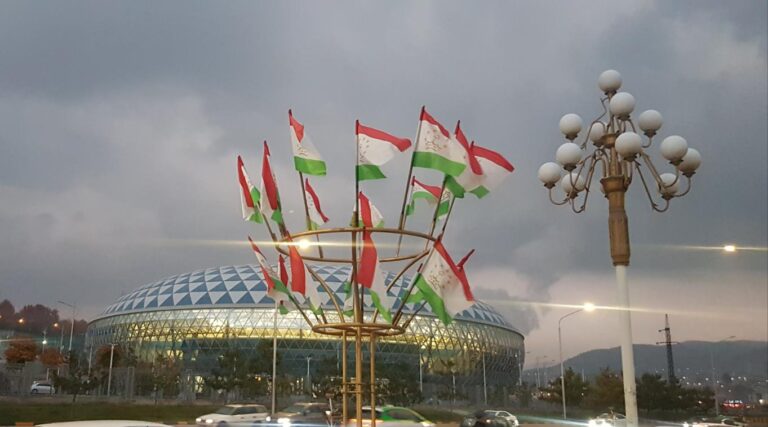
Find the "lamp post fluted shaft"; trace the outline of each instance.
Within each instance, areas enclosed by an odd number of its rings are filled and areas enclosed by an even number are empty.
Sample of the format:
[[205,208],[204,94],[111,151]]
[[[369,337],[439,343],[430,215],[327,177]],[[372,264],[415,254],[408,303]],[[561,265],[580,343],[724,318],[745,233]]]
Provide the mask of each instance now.
[[[701,155],[696,149],[689,148],[686,139],[676,135],[665,138],[659,146],[661,154],[674,168],[674,173],[659,173],[646,152],[653,144],[653,138],[664,123],[661,114],[654,110],[643,111],[635,121],[630,117],[635,107],[635,98],[627,92],[618,92],[622,82],[621,76],[616,70],[607,70],[599,76],[598,85],[605,95],[600,99],[604,112],[589,124],[586,135],[581,143],[574,143],[583,125],[582,119],[576,114],[565,114],[558,125],[568,141],[559,147],[556,154],[557,163],[551,162],[543,164],[538,171],[539,178],[548,190],[550,201],[557,205],[569,205],[573,212],[580,213],[586,209],[592,179],[599,165],[601,188],[608,202],[609,211],[608,220],[610,252],[615,270],[617,286],[620,337],[626,418],[628,426],[634,427],[638,425],[633,347],[631,327],[630,301],[627,280],[627,269],[630,259],[628,219],[625,209],[625,195],[634,177],[639,179],[654,211],[663,212],[668,209],[671,199],[686,195],[691,190],[691,179],[701,162]],[[553,188],[559,184],[566,196],[558,201],[553,196]],[[680,184],[684,180],[687,186],[681,191]],[[653,187],[662,200],[655,199]],[[643,132],[648,140],[644,141],[638,131]],[[595,149],[590,151],[587,145],[591,142]]]

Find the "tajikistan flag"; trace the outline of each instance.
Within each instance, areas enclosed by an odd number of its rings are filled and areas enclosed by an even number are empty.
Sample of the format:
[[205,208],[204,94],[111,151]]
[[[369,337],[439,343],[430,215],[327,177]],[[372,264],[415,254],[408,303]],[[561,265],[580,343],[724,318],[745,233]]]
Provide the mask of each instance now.
[[[391,323],[392,319],[391,308],[394,302],[393,298],[389,297],[383,274],[381,270],[376,248],[371,235],[371,231],[363,231],[363,246],[357,273],[357,283],[367,289],[374,305],[385,320]],[[359,195],[362,221],[365,227],[373,228],[371,205],[365,195],[361,192]]]
[[[292,243],[288,245],[290,266],[290,286],[292,291],[302,295],[312,311],[315,313],[320,313],[322,301],[318,292],[317,287],[314,282],[309,271],[297,249],[296,245]],[[289,243],[292,242],[289,237]]]
[[265,195],[265,198],[260,205],[262,214],[279,224],[283,224],[283,219],[281,211],[281,206],[276,179],[270,164],[270,152],[266,141],[264,141],[264,147],[262,169],[262,176],[261,193]]
[[343,287],[345,294],[344,304],[343,309],[343,314],[348,317],[354,316],[354,306],[352,284],[352,271],[350,268],[350,273],[348,277],[344,283],[343,282]]
[[423,106],[421,113],[420,122],[420,130],[415,146],[412,162],[412,166],[438,170],[449,176],[459,176],[465,168],[460,147],[456,147],[457,144],[452,139],[449,133],[440,123],[427,113]]
[[429,304],[432,310],[445,325],[449,325],[455,315],[469,308],[475,303],[463,266],[473,251],[468,254],[456,265],[439,240],[435,244],[425,264],[414,280],[418,291],[416,298],[409,298],[409,302],[414,300],[423,299]]
[[[368,204],[371,214],[371,224],[373,224],[368,227],[380,228],[385,225],[383,216],[379,210],[373,204],[367,197],[363,196]],[[355,224],[354,214],[350,225],[354,227],[363,227],[364,222],[362,220],[361,214],[362,208],[360,204],[360,199],[358,196],[358,207],[357,205],[358,220]],[[359,193],[362,195],[362,192]]]
[[[290,292],[286,285],[287,280],[282,274],[278,277],[269,265],[263,254],[249,235],[248,239],[256,257],[266,284],[267,284],[267,295],[273,299],[278,304],[281,314],[285,314],[290,303]],[[281,267],[283,266],[281,256]]]
[[460,123],[457,123],[454,135],[455,147],[459,148],[462,158],[462,163],[466,166],[461,174],[455,177],[447,176],[445,183],[447,189],[448,187],[456,198],[463,198],[465,193],[477,188],[481,185],[483,176],[483,171],[479,162],[471,152],[471,147],[466,137],[460,127]]
[[411,184],[411,190],[410,201],[406,208],[406,216],[410,216],[415,212],[416,200],[422,199],[426,201],[430,206],[434,206],[441,197],[441,187],[424,184],[413,177]]
[[260,193],[258,189],[252,185],[245,169],[244,163],[241,157],[239,155],[237,159],[238,171],[238,179],[240,187],[240,194],[243,220],[259,223],[263,223],[263,218],[257,204],[260,204]]
[[295,169],[300,172],[311,175],[326,175],[326,165],[322,158],[309,137],[305,131],[304,126],[293,117],[291,110],[289,110],[289,118],[293,155],[294,153],[294,161]]
[[381,179],[386,177],[379,167],[392,159],[396,153],[406,151],[411,145],[411,140],[404,138],[399,138],[385,132],[369,127],[362,125],[356,120],[356,133],[358,146],[357,179],[360,181],[374,179]]
[[319,199],[313,188],[311,186],[308,179],[305,179],[305,195],[310,222],[310,229],[315,230],[329,221],[329,218],[322,212]]
[[505,178],[514,171],[513,165],[506,160],[501,154],[486,148],[477,145],[473,142],[471,146],[471,152],[481,166],[483,173],[482,179],[480,185],[471,192],[481,199],[491,191],[498,187]]

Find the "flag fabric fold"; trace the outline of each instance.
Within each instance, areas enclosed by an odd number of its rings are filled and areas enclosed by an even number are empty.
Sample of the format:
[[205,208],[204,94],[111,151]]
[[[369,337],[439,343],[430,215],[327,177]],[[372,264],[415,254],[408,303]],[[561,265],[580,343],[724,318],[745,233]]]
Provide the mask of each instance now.
[[289,109],[289,119],[292,147],[294,158],[294,165],[296,170],[304,174],[321,176],[326,175],[326,164],[306,132],[303,125],[292,115],[292,111]]
[[[381,270],[377,251],[373,240],[371,231],[367,230],[363,232],[363,246],[357,272],[357,281],[363,288],[368,289],[372,302],[384,319],[388,322],[392,322],[392,317],[391,308],[394,302],[394,298],[389,297],[383,274]],[[360,203],[361,219],[365,227],[369,228],[373,228],[373,221],[372,217],[371,204],[364,194],[361,191],[358,196]]]
[[464,265],[472,251],[457,264],[453,261],[439,239],[435,243],[427,260],[415,279],[415,285],[418,291],[408,302],[425,300],[437,317],[446,325],[450,324],[455,315],[469,308],[475,303],[464,269]]
[[361,124],[357,120],[356,125],[356,129],[358,157],[356,169],[356,173],[358,181],[386,178],[380,167],[392,159],[396,153],[406,151],[411,145],[411,141],[406,138],[400,138],[374,128],[368,127]]
[[481,165],[472,152],[470,145],[460,126],[460,122],[457,123],[454,135],[455,147],[460,150],[462,158],[462,162],[465,166],[464,170],[457,176],[446,176],[446,188],[450,189],[454,196],[458,198],[463,198],[465,193],[470,191],[480,186],[483,178],[483,171]]
[[411,183],[411,188],[410,201],[406,207],[406,216],[410,216],[415,212],[416,204],[416,200],[425,200],[429,205],[434,206],[437,201],[441,199],[441,187],[424,184],[414,177],[413,176]]
[[413,167],[425,168],[437,170],[449,176],[459,176],[466,167],[463,161],[462,156],[461,149],[451,137],[449,132],[422,107],[420,122],[420,131],[416,142],[412,162]]
[[[322,302],[316,285],[296,246],[289,243],[290,281],[291,290],[302,295],[312,311],[318,315],[322,309]],[[293,241],[289,237],[289,242]]]
[[310,229],[315,230],[330,220],[322,211],[319,198],[310,184],[309,179],[305,179],[305,184],[304,188],[307,204],[307,208],[310,220]]
[[[371,213],[371,224],[373,224],[368,227],[379,228],[384,227],[385,223],[384,219],[381,213],[371,201],[365,196],[366,204],[367,202]],[[360,197],[358,197],[358,205],[356,210],[358,216],[357,221],[355,221],[354,214],[350,225],[360,227],[364,226],[361,215],[362,206],[360,204]]]
[[262,214],[279,224],[283,224],[283,219],[281,210],[281,206],[276,179],[271,167],[270,160],[270,153],[267,142],[264,140],[264,148],[262,166],[262,189],[261,193],[265,195],[264,199],[260,205]]
[[498,187],[506,177],[514,171],[513,165],[509,162],[500,154],[492,150],[477,145],[473,142],[471,146],[471,152],[481,166],[483,173],[480,185],[471,191],[474,194],[480,199]]
[[251,182],[248,176],[241,156],[237,156],[238,172],[238,178],[240,189],[240,194],[242,214],[244,220],[259,223],[263,223],[263,218],[259,208],[260,200],[260,192]]
[[[271,268],[263,254],[250,236],[248,238],[261,270],[262,274],[267,285],[267,295],[279,304],[281,313],[287,309],[287,307],[292,305],[290,298],[291,294],[287,286],[287,278],[282,275],[278,276]],[[281,267],[283,266],[281,256]]]

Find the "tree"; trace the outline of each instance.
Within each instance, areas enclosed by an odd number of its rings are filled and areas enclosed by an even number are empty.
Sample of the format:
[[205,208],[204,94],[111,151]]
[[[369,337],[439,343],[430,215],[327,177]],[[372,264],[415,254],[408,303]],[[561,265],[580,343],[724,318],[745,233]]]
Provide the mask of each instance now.
[[121,366],[120,365],[123,359],[124,352],[122,348],[116,345],[113,353],[112,350],[111,345],[103,345],[97,349],[95,357],[95,364],[98,368],[105,369],[109,369],[110,363],[110,359],[112,356],[112,363],[113,367]]
[[49,368],[56,367],[60,365],[64,362],[64,358],[58,349],[49,347],[42,351],[40,355],[40,360],[43,365]]
[[[569,367],[565,372],[565,389],[566,401],[568,405],[579,406],[590,390],[589,383],[584,381],[581,376],[577,374]],[[562,385],[559,377],[549,382],[549,385],[542,390],[544,396],[543,400],[557,403],[562,402]]]
[[595,378],[594,383],[590,386],[590,390],[584,400],[585,406],[599,410],[605,410],[609,408],[624,408],[624,402],[623,382],[620,376],[608,368],[603,368]]
[[381,364],[376,367],[377,384],[376,389],[377,396],[383,402],[399,406],[409,406],[421,401],[423,397],[419,389],[418,374],[418,368],[413,365],[401,362],[390,364]]
[[59,321],[58,311],[41,304],[36,304],[34,305],[26,305],[20,311],[19,309],[18,317],[24,319],[23,330],[37,333],[41,333],[55,323]]
[[670,385],[657,374],[650,374],[646,373],[641,376],[636,385],[638,407],[646,411],[667,409],[675,403],[670,399]]
[[64,392],[72,395],[72,403],[76,402],[76,398],[79,394],[83,394],[95,388],[98,384],[97,378],[88,375],[87,363],[84,363],[74,356],[74,352],[70,356],[68,373],[65,375],[60,375],[54,371],[53,378],[55,387]]
[[212,375],[204,379],[206,384],[216,390],[221,390],[225,392],[225,401],[229,403],[229,395],[231,391],[235,390],[241,386],[247,373],[246,366],[246,360],[237,349],[230,349],[223,352],[218,359],[218,366],[212,369]]
[[35,360],[39,350],[34,341],[30,339],[13,339],[10,343],[4,354],[8,363],[23,363],[33,361]]
[[15,325],[16,319],[15,308],[9,300],[6,299],[0,302],[0,329],[12,329]]

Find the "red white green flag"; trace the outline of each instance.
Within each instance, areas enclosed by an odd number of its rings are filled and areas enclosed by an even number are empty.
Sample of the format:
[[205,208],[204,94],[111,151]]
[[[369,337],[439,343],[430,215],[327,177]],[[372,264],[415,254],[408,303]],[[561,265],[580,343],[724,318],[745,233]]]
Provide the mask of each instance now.
[[449,132],[422,107],[420,122],[420,130],[418,139],[416,142],[412,162],[413,167],[418,167],[432,169],[440,171],[449,176],[458,176],[464,171],[465,167],[462,157],[461,149],[452,139]]
[[462,163],[466,166],[460,175],[454,177],[450,176],[446,176],[446,188],[450,189],[454,196],[458,198],[463,198],[465,193],[477,188],[481,185],[483,176],[483,171],[479,162],[471,152],[471,147],[466,137],[460,127],[460,123],[457,123],[454,135],[455,146],[459,148],[462,156]]
[[501,154],[486,148],[477,145],[473,142],[470,150],[481,166],[483,173],[481,184],[470,192],[481,198],[499,186],[506,177],[514,171],[513,165],[504,158]]
[[281,206],[276,179],[271,167],[270,160],[270,152],[266,141],[264,141],[264,147],[262,167],[262,176],[261,193],[266,196],[260,205],[262,214],[279,224],[283,224],[283,219],[281,211]]
[[413,176],[411,184],[411,190],[410,201],[406,208],[406,216],[410,216],[415,212],[416,204],[416,200],[425,200],[430,206],[434,206],[441,197],[441,187],[424,184],[414,177]]
[[319,198],[310,184],[309,180],[305,178],[305,186],[304,188],[310,222],[310,229],[315,230],[330,220],[322,211],[320,204]]
[[321,306],[322,302],[316,286],[297,248],[295,244],[288,244],[289,251],[290,271],[290,287],[293,292],[301,294],[313,312],[318,313],[322,310]]
[[415,285],[418,290],[418,295],[414,298],[409,298],[409,302],[421,299],[425,300],[437,317],[446,325],[450,324],[455,315],[469,308],[475,303],[464,269],[464,264],[474,251],[468,254],[456,265],[439,240],[435,243],[427,260],[415,279]]
[[244,220],[259,223],[264,221],[258,206],[260,202],[260,191],[251,183],[246,171],[242,158],[239,155],[237,159],[238,171],[238,178],[240,189],[240,194],[242,214]]
[[[395,300],[388,295],[383,273],[381,270],[376,248],[371,235],[372,231],[363,231],[363,246],[357,273],[357,283],[367,289],[371,297],[372,302],[384,319],[388,322],[392,322],[392,317],[391,308]],[[373,228],[373,222],[370,202],[364,194],[360,191],[359,196],[361,213],[361,217],[364,227]]]
[[295,169],[300,172],[311,175],[326,175],[326,164],[306,132],[303,125],[294,118],[290,109],[289,112],[289,120]]
[[379,168],[389,161],[399,152],[403,152],[411,146],[411,141],[406,138],[400,138],[376,129],[362,125],[357,120],[356,125],[356,132],[358,148],[357,177],[358,181],[387,178]]
[[[381,213],[366,196],[365,199],[367,204],[368,203],[371,214],[371,223],[373,228],[382,228],[385,224],[384,219]],[[350,225],[360,227],[364,226],[361,218],[361,214],[362,208],[360,204],[360,199],[358,196],[358,220],[356,225],[354,219],[354,214]]]
[[[290,292],[286,286],[287,281],[282,275],[278,276],[271,268],[263,254],[249,235],[248,239],[256,257],[266,284],[267,284],[267,295],[276,301],[282,314],[287,313],[287,306],[291,306],[290,297]],[[282,266],[282,256],[281,258],[281,268]]]

